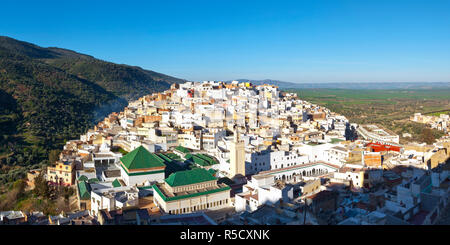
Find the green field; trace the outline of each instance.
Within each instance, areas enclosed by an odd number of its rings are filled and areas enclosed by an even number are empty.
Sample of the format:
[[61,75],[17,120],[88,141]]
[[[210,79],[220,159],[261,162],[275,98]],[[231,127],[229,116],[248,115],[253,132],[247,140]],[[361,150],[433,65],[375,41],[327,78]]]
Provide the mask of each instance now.
[[440,116],[442,114],[446,114],[450,115],[450,110],[445,110],[437,112],[426,113],[426,115],[431,116]]
[[442,89],[424,90],[383,90],[379,89],[375,90],[367,90],[361,89],[357,90],[349,89],[302,89],[300,90],[287,90],[297,92],[301,97],[322,98],[344,99],[365,100],[376,100],[399,99],[413,99],[417,100],[436,99],[450,99],[450,90],[448,89],[440,90]]

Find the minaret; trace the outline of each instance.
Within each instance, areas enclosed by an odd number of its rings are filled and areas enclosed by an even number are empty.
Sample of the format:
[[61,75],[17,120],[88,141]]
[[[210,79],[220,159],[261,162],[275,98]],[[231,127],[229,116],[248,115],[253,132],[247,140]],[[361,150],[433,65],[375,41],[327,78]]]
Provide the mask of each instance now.
[[229,177],[232,178],[236,175],[239,174],[245,176],[245,151],[244,142],[239,139],[239,133],[237,129],[237,126],[235,125],[234,133],[234,137],[233,141],[230,146],[230,168]]
[[364,148],[362,151],[362,166],[366,166],[365,163],[364,156],[365,156],[364,152]]

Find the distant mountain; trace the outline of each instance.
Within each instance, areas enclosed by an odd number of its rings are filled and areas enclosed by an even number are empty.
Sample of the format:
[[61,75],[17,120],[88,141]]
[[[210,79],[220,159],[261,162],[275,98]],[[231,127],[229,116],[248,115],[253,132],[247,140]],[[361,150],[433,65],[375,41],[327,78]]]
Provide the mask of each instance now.
[[[40,150],[55,148],[55,143],[77,136],[82,133],[96,121],[113,111],[121,111],[128,101],[150,93],[168,89],[172,83],[182,83],[184,80],[133,66],[117,64],[100,60],[91,56],[60,48],[45,48],[29,43],[16,40],[8,37],[0,36],[0,133],[4,136],[0,138],[0,164],[5,160],[1,157],[12,152],[16,153],[26,146],[39,146]],[[17,162],[17,157],[11,156],[15,159],[8,162]],[[24,156],[29,154],[24,154],[18,160],[23,160]]]
[[[396,89],[440,89],[438,88],[449,89],[450,87],[450,82],[383,82],[379,83],[375,82],[370,83],[368,82],[356,82],[352,83],[346,82],[315,83],[297,83],[268,79],[260,80],[240,79],[236,79],[236,81],[243,82],[250,82],[255,85],[270,84],[278,86],[281,89],[316,89],[320,88],[335,89]],[[225,82],[231,82],[230,80]]]

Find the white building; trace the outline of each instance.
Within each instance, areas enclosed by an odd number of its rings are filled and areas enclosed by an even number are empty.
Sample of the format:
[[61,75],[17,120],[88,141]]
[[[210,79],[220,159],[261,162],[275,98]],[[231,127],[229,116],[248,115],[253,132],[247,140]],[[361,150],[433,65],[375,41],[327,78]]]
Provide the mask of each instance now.
[[279,184],[275,183],[275,178],[271,175],[254,175],[251,181],[246,184],[243,188],[243,192],[235,196],[235,209],[237,212],[244,211],[254,211],[260,206],[266,204],[268,205],[273,204],[281,200],[284,202],[288,202],[293,199],[293,187],[290,185]]
[[98,215],[100,210],[105,210],[110,211],[118,209],[121,209],[125,207],[130,207],[137,206],[139,203],[138,194],[139,190],[135,187],[117,187],[115,188],[111,188],[101,189],[95,190],[91,192],[91,207],[90,214],[94,216]]

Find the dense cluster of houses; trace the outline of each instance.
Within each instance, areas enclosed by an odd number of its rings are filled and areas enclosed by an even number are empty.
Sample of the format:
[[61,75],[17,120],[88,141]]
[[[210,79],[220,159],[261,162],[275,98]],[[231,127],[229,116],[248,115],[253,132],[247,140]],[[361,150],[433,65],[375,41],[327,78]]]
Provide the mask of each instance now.
[[438,116],[428,115],[423,115],[420,113],[416,113],[409,119],[412,121],[429,125],[432,128],[446,132],[450,132],[450,115],[448,114],[443,113]]
[[[91,224],[155,224],[162,223],[185,224],[218,224],[434,224],[447,205],[449,196],[448,161],[450,154],[450,142],[444,139],[433,145],[400,145],[396,134],[373,125],[351,125],[346,118],[323,107],[299,99],[296,94],[281,92],[276,86],[234,82],[228,83],[211,81],[174,84],[167,91],[146,96],[132,102],[120,113],[112,113],[79,139],[67,142],[57,162],[46,170],[46,178],[51,184],[72,186],[77,191],[78,211],[92,218]],[[356,128],[361,138],[349,135],[350,128]]]

